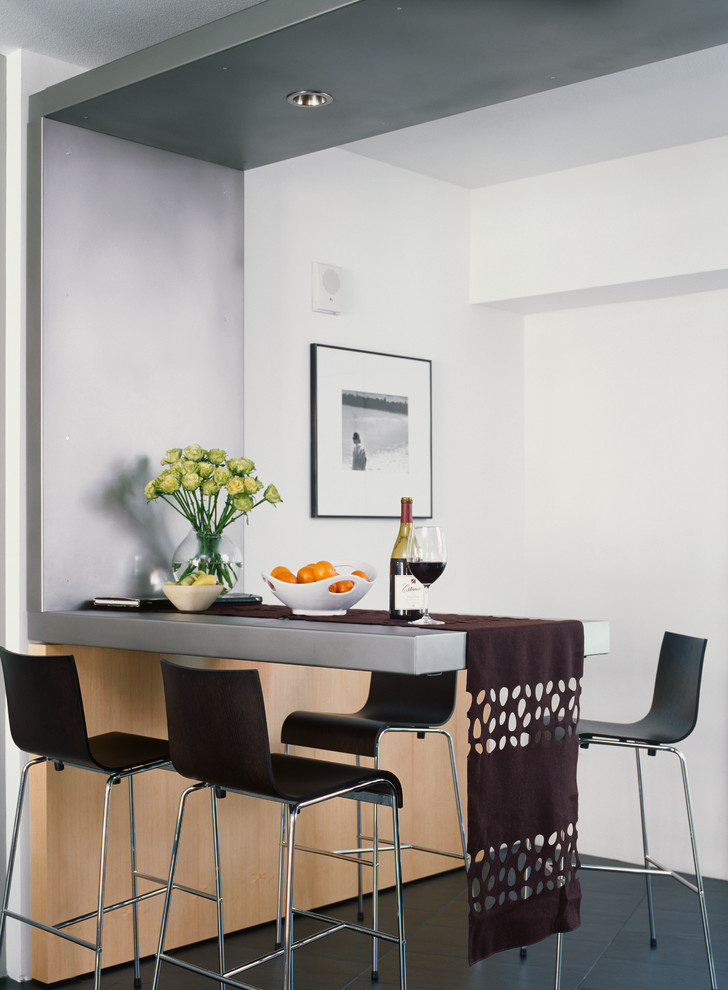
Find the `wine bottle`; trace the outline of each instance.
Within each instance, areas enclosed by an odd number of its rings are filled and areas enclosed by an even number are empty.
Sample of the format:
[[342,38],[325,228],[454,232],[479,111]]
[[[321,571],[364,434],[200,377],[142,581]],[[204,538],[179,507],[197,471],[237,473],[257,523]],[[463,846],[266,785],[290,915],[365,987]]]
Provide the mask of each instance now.
[[406,561],[407,545],[413,526],[412,517],[412,498],[402,497],[401,502],[401,513],[400,526],[391,555],[390,566],[389,609],[391,618],[412,620],[422,617],[423,601],[423,586],[408,570]]

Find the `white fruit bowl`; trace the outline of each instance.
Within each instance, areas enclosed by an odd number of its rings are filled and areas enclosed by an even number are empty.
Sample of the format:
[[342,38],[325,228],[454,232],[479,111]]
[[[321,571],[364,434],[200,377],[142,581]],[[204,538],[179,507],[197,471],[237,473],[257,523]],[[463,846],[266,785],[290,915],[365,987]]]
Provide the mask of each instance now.
[[209,608],[223,591],[223,584],[211,585],[185,585],[167,584],[162,586],[162,591],[171,603],[180,611],[203,611]]
[[[294,584],[285,582],[273,577],[268,573],[261,574],[263,580],[276,597],[296,614],[305,615],[338,615],[343,614],[366,595],[377,578],[377,570],[371,565],[362,561],[332,562],[337,572],[337,576],[305,584]],[[341,580],[351,580],[355,586],[348,592],[338,593],[329,591],[329,586]],[[358,569],[368,575],[368,581],[351,572]]]

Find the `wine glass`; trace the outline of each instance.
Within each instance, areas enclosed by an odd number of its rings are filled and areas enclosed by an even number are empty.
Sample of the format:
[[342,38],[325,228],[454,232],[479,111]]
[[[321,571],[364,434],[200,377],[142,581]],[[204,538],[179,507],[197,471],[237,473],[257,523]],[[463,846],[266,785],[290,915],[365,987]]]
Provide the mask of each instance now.
[[418,625],[426,625],[445,624],[440,620],[435,619],[430,616],[428,608],[429,587],[441,575],[445,568],[447,557],[444,534],[439,526],[420,526],[412,529],[407,547],[406,563],[410,573],[424,586],[423,605],[423,616],[408,623]]

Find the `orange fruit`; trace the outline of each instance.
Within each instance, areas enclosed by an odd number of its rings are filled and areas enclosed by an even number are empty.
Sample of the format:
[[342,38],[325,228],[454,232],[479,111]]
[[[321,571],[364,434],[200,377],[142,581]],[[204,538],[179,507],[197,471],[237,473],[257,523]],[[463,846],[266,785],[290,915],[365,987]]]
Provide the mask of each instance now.
[[345,580],[333,584],[329,586],[329,591],[336,593],[346,593],[354,588],[354,582]]
[[338,575],[330,561],[322,560],[312,565],[316,581],[322,580]]
[[314,565],[308,564],[298,570],[296,577],[298,583],[313,583],[316,579],[314,571]]
[[296,575],[289,571],[283,571],[276,575],[277,580],[287,583],[297,583]]
[[360,577],[367,581],[369,581],[367,574],[360,570],[353,570],[352,574]]

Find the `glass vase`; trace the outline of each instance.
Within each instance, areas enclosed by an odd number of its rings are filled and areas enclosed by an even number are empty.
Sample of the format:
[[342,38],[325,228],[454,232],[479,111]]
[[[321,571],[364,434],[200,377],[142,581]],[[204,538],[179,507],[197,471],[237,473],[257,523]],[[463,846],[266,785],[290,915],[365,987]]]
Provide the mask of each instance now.
[[192,578],[200,572],[214,576],[217,582],[223,586],[222,596],[228,593],[235,587],[242,570],[242,551],[232,540],[223,533],[215,534],[209,532],[197,531],[192,529],[174,552],[172,562],[174,580],[179,583],[186,579]]

